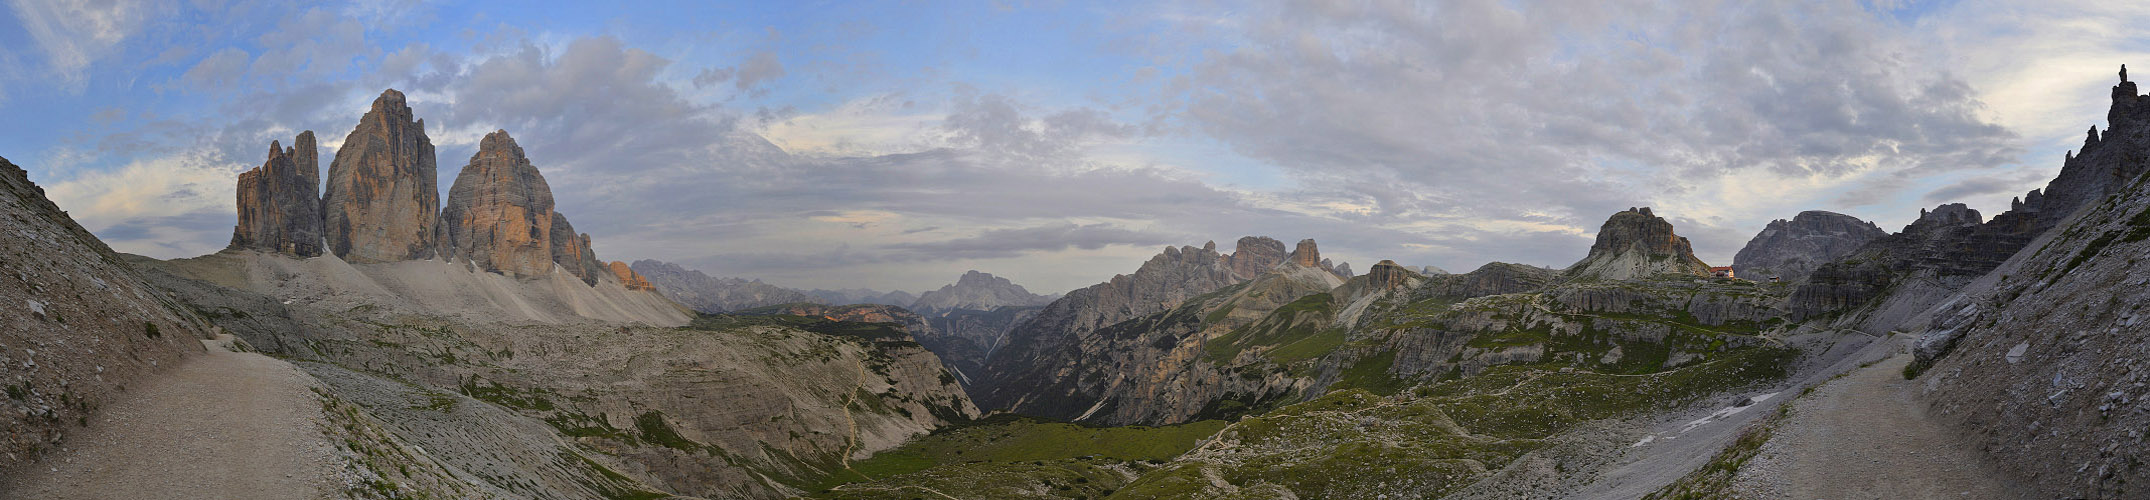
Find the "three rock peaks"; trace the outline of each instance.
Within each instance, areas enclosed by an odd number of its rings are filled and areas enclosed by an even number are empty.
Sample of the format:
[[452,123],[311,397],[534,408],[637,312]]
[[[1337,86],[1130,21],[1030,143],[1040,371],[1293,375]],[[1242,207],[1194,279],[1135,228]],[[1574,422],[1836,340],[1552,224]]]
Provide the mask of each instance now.
[[588,234],[579,234],[556,208],[550,186],[511,136],[502,129],[488,134],[452,184],[445,205],[438,197],[435,148],[400,91],[384,90],[336,152],[323,189],[313,131],[301,132],[288,150],[273,141],[265,164],[241,175],[238,181],[238,222],[229,248],[314,257],[329,253],[352,263],[376,263],[439,258],[510,276],[532,278],[551,274],[555,266],[593,286],[604,275],[647,289],[647,283],[622,264],[610,268],[595,257]]

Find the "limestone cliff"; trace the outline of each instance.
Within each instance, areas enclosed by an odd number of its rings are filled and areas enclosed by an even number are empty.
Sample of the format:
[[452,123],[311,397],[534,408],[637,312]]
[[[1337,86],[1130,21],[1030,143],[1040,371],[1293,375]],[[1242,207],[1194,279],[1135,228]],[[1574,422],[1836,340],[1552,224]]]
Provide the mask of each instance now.
[[1675,234],[1670,223],[1652,213],[1648,207],[1616,213],[1603,224],[1587,256],[1563,271],[1563,279],[1629,280],[1665,274],[1709,275],[1708,266],[1694,256],[1688,240]]
[[1791,220],[1780,219],[1771,222],[1735,255],[1733,266],[1738,276],[1752,280],[1767,280],[1774,276],[1782,281],[1796,283],[1802,281],[1817,267],[1855,252],[1867,242],[1888,235],[1886,231],[1858,218],[1832,212],[1814,210],[1801,212]]
[[330,251],[344,260],[358,264],[431,258],[435,255],[439,206],[434,148],[425,132],[423,121],[415,118],[402,93],[392,89],[383,92],[345,140],[331,163],[322,204],[324,230]]
[[496,130],[482,139],[478,150],[456,178],[440,215],[442,253],[450,260],[468,262],[483,270],[521,277],[540,277],[551,273],[555,257],[553,223],[557,220],[550,186],[505,130]]
[[322,252],[322,221],[318,191],[318,170],[313,133],[307,130],[299,135],[293,148],[285,149],[273,140],[265,164],[239,175],[237,190],[237,209],[238,221],[228,248],[275,252],[301,257],[319,256]]

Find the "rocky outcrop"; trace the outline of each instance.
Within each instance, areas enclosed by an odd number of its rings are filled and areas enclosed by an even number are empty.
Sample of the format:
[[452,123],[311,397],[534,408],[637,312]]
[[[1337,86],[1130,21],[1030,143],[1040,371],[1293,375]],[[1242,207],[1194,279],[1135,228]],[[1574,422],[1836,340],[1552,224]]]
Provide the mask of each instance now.
[[640,291],[657,291],[656,287],[641,276],[633,271],[626,262],[614,261],[608,264],[607,268],[621,284],[629,290]]
[[594,255],[589,235],[577,233],[565,215],[555,210],[549,236],[551,240],[552,261],[559,265],[567,272],[579,278],[587,284],[595,285],[600,277],[610,272]]
[[767,284],[760,281],[735,278],[717,278],[671,263],[646,259],[633,262],[629,268],[646,279],[662,293],[671,298],[704,313],[718,313],[795,303],[820,303],[821,299],[800,291]]
[[[1243,280],[1259,276],[1289,257],[1282,242],[1268,237],[1247,236],[1237,240],[1234,252],[1226,257],[1227,263],[1233,275]],[[1214,251],[1214,242],[1205,243],[1204,249]]]
[[272,252],[301,257],[321,256],[323,239],[318,188],[318,170],[313,133],[307,130],[298,136],[292,149],[285,149],[273,140],[265,164],[239,175],[237,189],[237,209],[238,221],[228,248]]
[[1384,289],[1393,289],[1402,285],[1417,274],[1389,260],[1383,260],[1369,269],[1367,275],[1372,283]]
[[557,253],[553,247],[554,203],[549,185],[505,130],[497,130],[482,139],[478,150],[456,178],[440,215],[442,254],[452,261],[468,262],[480,269],[520,277],[539,277],[551,274]]
[[84,422],[107,421],[98,410],[126,396],[126,389],[202,351],[210,327],[166,293],[145,281],[141,274],[44,196],[44,191],[28,180],[26,171],[0,157],[0,235],[0,305],[0,387],[5,387],[5,397],[0,397],[0,474],[11,472],[65,446],[84,430]]
[[990,310],[1007,306],[1039,306],[1051,301],[1047,297],[1034,294],[1004,278],[973,270],[965,273],[954,283],[933,291],[924,292],[909,308],[928,315],[957,310]]
[[1603,224],[1587,256],[1568,268],[1562,275],[1567,279],[1629,280],[1665,274],[1709,275],[1709,266],[1695,257],[1688,239],[1675,234],[1670,223],[1654,215],[1648,207],[1617,212]]
[[1316,242],[1312,239],[1302,239],[1288,257],[1288,262],[1304,267],[1327,268],[1324,261],[1320,256]]
[[1527,292],[1544,288],[1556,278],[1558,273],[1549,269],[1521,264],[1492,262],[1466,274],[1441,274],[1427,275],[1433,281],[1420,289],[1420,296],[1456,300],[1485,296]]
[[1752,280],[1767,280],[1774,277],[1786,282],[1801,282],[1817,267],[1851,254],[1869,241],[1889,234],[1873,224],[1848,215],[1816,210],[1802,212],[1790,220],[1780,219],[1771,222],[1735,255],[1733,267],[1738,276]]
[[391,89],[380,95],[345,140],[330,166],[322,207],[326,237],[330,251],[347,262],[372,263],[431,258],[436,254],[439,201],[434,149],[425,132],[423,120],[416,120],[402,93]]
[[[1348,262],[1344,263],[1338,263],[1331,267],[1333,273],[1341,278],[1348,279],[1355,275]],[[1326,264],[1327,260],[1325,258],[1324,263]]]

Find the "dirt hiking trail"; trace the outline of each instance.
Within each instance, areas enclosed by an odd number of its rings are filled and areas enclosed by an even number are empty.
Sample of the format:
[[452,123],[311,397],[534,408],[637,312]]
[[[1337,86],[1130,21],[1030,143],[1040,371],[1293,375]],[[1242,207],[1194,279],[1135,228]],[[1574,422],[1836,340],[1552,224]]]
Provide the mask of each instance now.
[[259,354],[227,351],[230,336],[211,343],[207,353],[190,357],[129,387],[124,397],[92,414],[89,424],[68,438],[65,448],[0,480],[0,498],[75,499],[298,499],[331,497],[337,459],[332,447],[320,430],[322,403],[309,388],[314,379],[285,362]]

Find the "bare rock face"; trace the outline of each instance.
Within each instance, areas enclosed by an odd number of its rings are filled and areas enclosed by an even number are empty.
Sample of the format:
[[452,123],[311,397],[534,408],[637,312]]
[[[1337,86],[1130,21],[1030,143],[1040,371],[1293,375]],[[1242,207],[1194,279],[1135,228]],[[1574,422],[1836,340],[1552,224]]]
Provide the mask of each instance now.
[[432,258],[436,253],[439,200],[434,149],[425,133],[423,120],[416,120],[402,93],[392,89],[383,92],[346,139],[331,164],[322,209],[329,250],[346,261],[362,263],[385,262]]
[[628,290],[647,291],[655,291],[656,287],[641,276],[633,271],[626,262],[614,261],[607,266],[610,271]]
[[1780,219],[1772,222],[1736,254],[1733,266],[1737,275],[1744,278],[1765,280],[1773,276],[1788,282],[1802,282],[1814,268],[1850,254],[1868,242],[1889,234],[1873,224],[1848,215],[1824,211],[1803,211],[1790,220]]
[[506,131],[494,131],[482,140],[479,149],[460,173],[451,188],[447,203],[441,211],[442,251],[450,259],[470,262],[482,269],[512,276],[537,277],[550,274],[556,253],[553,247],[554,200],[548,184]]
[[1315,240],[1311,239],[1304,239],[1299,241],[1287,260],[1296,265],[1304,267],[1328,268],[1321,257]]
[[1393,289],[1406,283],[1409,279],[1417,274],[1397,264],[1391,260],[1383,260],[1369,269],[1367,275],[1371,282],[1383,289]]
[[594,285],[600,277],[609,272],[594,255],[588,234],[578,234],[564,214],[556,211],[552,214],[553,220],[550,233],[552,260],[570,273],[582,279],[585,283]]
[[[1228,264],[1233,275],[1242,280],[1250,279],[1260,276],[1276,265],[1286,260],[1287,254],[1282,242],[1268,237],[1247,236],[1238,240],[1234,252],[1228,256]],[[1204,248],[1214,252],[1213,245],[1206,244]]]
[[1051,302],[1049,298],[1031,293],[1026,289],[1006,279],[987,273],[972,270],[959,277],[956,283],[923,293],[909,308],[927,315],[962,309],[985,311],[1007,306],[1036,306]]
[[1681,274],[1708,275],[1708,266],[1693,255],[1689,240],[1675,234],[1670,223],[1652,213],[1648,207],[1617,212],[1602,226],[1588,255],[1584,259],[1569,267],[1563,274],[1567,278],[1591,278],[1613,280],[1627,280],[1668,273]]
[[322,252],[322,222],[318,192],[318,169],[312,132],[308,131],[298,135],[295,148],[285,149],[273,141],[264,165],[240,174],[237,189],[237,208],[238,220],[229,248],[281,253],[301,257],[319,256]]

